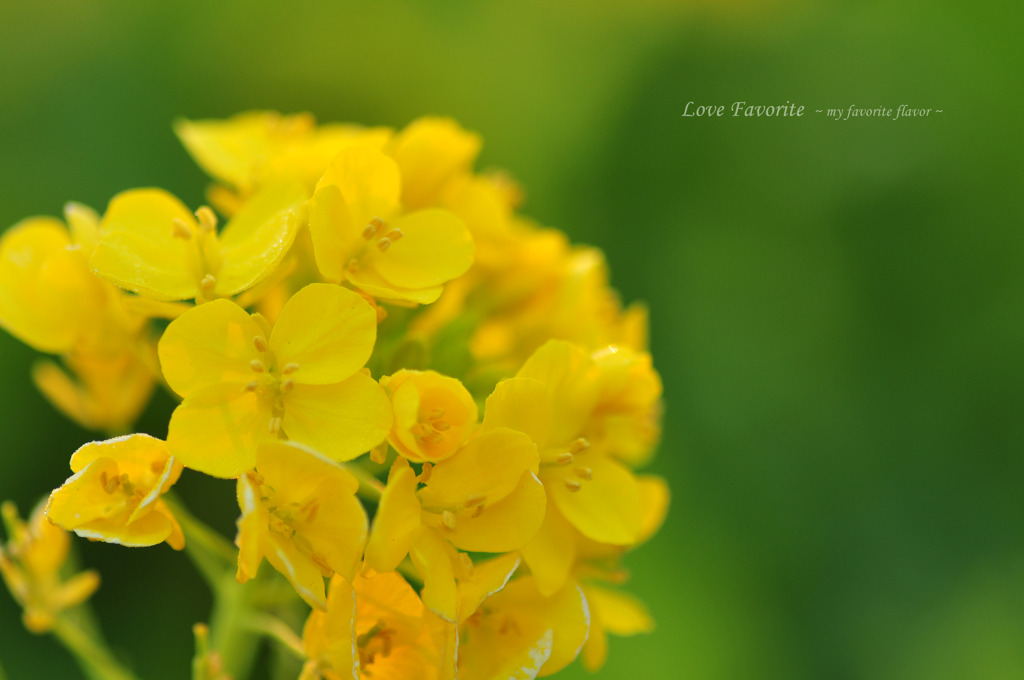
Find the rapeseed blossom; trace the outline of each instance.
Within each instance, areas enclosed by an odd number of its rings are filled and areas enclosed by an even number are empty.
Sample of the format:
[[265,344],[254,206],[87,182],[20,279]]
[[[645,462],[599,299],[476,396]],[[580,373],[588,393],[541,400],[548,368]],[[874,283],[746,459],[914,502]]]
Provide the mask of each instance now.
[[[214,613],[195,628],[194,680],[247,677],[263,636],[291,655],[272,670],[275,680],[502,680],[552,676],[579,658],[585,668],[597,671],[609,653],[609,637],[651,632],[655,621],[644,603],[628,592],[623,557],[649,539],[665,519],[670,494],[664,479],[643,472],[659,442],[662,386],[647,347],[647,309],[619,302],[602,253],[519,214],[524,191],[504,173],[474,170],[482,139],[446,117],[422,118],[401,129],[318,123],[310,115],[255,111],[224,120],[177,121],[174,131],[212,182],[198,210],[160,188],[131,189],[114,196],[103,214],[69,203],[64,218],[29,217],[0,236],[0,326],[40,352],[56,356],[33,367],[33,380],[59,411],[86,427],[117,437],[84,444],[69,458],[72,475],[26,525],[5,505],[9,542],[0,552],[0,572],[34,632],[54,631],[92,677],[133,677],[96,637],[85,648],[67,638],[68,611],[86,604],[99,579],[91,571],[63,580],[71,532],[91,540],[136,547],[166,544],[188,553],[213,592]],[[197,474],[232,479],[239,511],[233,543],[193,515],[171,487]],[[181,400],[167,419],[166,440],[131,431],[157,383]]]

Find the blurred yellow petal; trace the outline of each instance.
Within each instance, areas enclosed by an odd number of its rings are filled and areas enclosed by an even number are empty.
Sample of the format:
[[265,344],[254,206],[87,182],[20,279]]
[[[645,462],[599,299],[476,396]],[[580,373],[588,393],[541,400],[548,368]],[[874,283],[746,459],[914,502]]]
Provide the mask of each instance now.
[[245,310],[229,300],[216,300],[191,309],[170,323],[164,332],[158,346],[161,367],[168,385],[180,395],[187,396],[204,387],[221,383],[235,383],[238,390],[255,376],[250,363],[260,359],[260,354],[254,344],[254,337],[261,335],[260,327]]
[[381,573],[393,571],[409,551],[410,543],[415,532],[420,526],[421,506],[416,496],[416,475],[404,458],[398,458],[392,466],[387,485],[379,503],[366,551],[365,559],[368,565],[376,571]]
[[451,543],[462,550],[484,552],[505,552],[519,549],[529,542],[542,525],[546,504],[546,497],[542,485],[532,472],[527,471],[522,476],[517,487],[508,495],[493,505],[485,505],[482,512],[463,511],[457,515],[454,529],[444,533]]
[[[325,611],[314,610],[309,616],[303,630],[303,646],[308,657],[323,667],[330,668],[328,678],[349,678],[359,680],[359,665],[355,626],[357,602],[352,583],[341,577],[336,575],[330,579]],[[314,677],[324,677],[318,673]]]
[[191,238],[181,238],[174,235],[175,220],[181,220],[194,235],[199,230],[192,213],[176,198],[162,189],[137,189],[124,192],[113,198],[100,225],[101,238],[90,260],[91,268],[102,277],[123,288],[161,300],[182,300],[196,297],[200,293],[199,282],[204,273],[200,271]]
[[455,121],[445,118],[424,117],[412,122],[398,134],[391,144],[390,151],[401,171],[403,203],[411,209],[421,208],[434,203],[448,182],[462,173],[468,172],[481,147],[481,141],[478,135],[465,131]]
[[653,475],[639,475],[637,479],[643,504],[643,516],[640,531],[636,543],[643,543],[659,530],[667,515],[670,501],[670,492],[666,479]]
[[338,485],[338,492],[350,495],[356,494],[359,483],[353,475],[335,462],[323,457],[313,449],[291,441],[268,441],[261,443],[256,452],[256,466],[261,475],[274,480],[277,500],[282,503],[302,500],[316,495],[316,490],[325,479],[329,479]]
[[[542,475],[548,494],[568,521],[587,537],[598,542],[619,545],[632,545],[638,540],[643,520],[643,504],[638,483],[632,473],[619,463],[598,454],[579,456],[576,463],[560,467],[552,466],[544,469]],[[589,480],[580,478],[579,471],[587,467]]]
[[621,636],[628,636],[653,632],[655,625],[644,603],[631,594],[594,585],[586,585],[584,589],[593,616],[601,621],[603,628],[609,633]]
[[541,528],[529,542],[520,549],[521,554],[536,582],[539,592],[545,596],[551,596],[563,587],[576,561],[576,533],[557,509],[553,503],[548,505]]
[[401,238],[393,241],[386,251],[376,254],[371,265],[382,278],[394,286],[411,289],[423,289],[440,285],[465,273],[473,263],[474,245],[471,235],[463,222],[452,213],[439,209],[428,209],[402,216],[389,222],[388,228],[402,232]]
[[91,255],[99,239],[99,230],[100,216],[92,208],[76,202],[68,202],[64,208],[64,214],[73,242],[80,247],[86,258]]
[[252,392],[245,392],[237,384],[218,384],[206,387],[192,393],[175,409],[170,420],[167,443],[172,455],[187,467],[216,477],[233,478],[254,467],[256,450],[260,442],[278,438],[268,426],[272,416],[271,405]]
[[302,220],[306,198],[305,189],[299,183],[286,183],[266,189],[257,194],[228,222],[220,236],[219,243],[223,264],[216,274],[216,295],[231,296],[254,285],[269,276],[280,263],[291,246]]
[[602,623],[598,617],[592,617],[588,638],[581,651],[580,656],[583,667],[589,672],[596,672],[602,668],[607,658],[608,639]]
[[477,435],[461,450],[450,458],[434,466],[426,487],[419,492],[420,501],[426,506],[445,508],[460,507],[475,499],[488,505],[496,503],[510,494],[519,485],[524,473],[538,470],[538,453],[535,445],[524,433],[502,428]]
[[398,167],[392,159],[370,146],[354,145],[342,150],[334,159],[318,183],[317,189],[332,185],[337,186],[350,217],[352,227],[359,230],[354,232],[346,232],[345,237],[357,237],[373,218],[388,219],[397,206],[400,192],[400,179]]
[[270,338],[270,347],[276,357],[279,368],[292,364],[296,367],[288,374],[297,384],[320,385],[342,381],[356,373],[370,357],[376,338],[376,312],[368,302],[355,292],[332,284],[310,284],[301,289],[290,298],[281,311]]
[[174,123],[175,132],[195,161],[210,175],[242,189],[249,189],[254,164],[261,158],[265,158],[274,141],[276,131],[279,136],[288,127],[281,124],[288,119],[275,112],[265,111],[254,111],[240,114],[226,120],[197,120],[180,119]]
[[540,448],[547,445],[551,426],[552,408],[548,391],[544,383],[532,378],[512,378],[499,382],[486,401],[482,430],[487,431],[497,428],[508,428],[527,434]]
[[82,254],[72,245],[67,231],[58,220],[50,218],[30,218],[19,223],[5,232],[0,240],[0,325],[25,343],[41,351],[62,354],[70,349],[89,323],[94,323],[97,303],[94,291],[98,282],[85,266]]
[[424,585],[421,594],[423,604],[450,623],[456,620],[458,601],[458,591],[450,555],[444,541],[434,529],[422,528],[413,537],[409,553],[413,563],[423,580]]
[[328,385],[314,385],[296,384],[293,390],[284,396],[283,427],[289,438],[310,446],[330,458],[339,461],[351,460],[384,441],[391,426],[392,416],[389,402],[382,388],[370,377],[361,372],[341,382]]

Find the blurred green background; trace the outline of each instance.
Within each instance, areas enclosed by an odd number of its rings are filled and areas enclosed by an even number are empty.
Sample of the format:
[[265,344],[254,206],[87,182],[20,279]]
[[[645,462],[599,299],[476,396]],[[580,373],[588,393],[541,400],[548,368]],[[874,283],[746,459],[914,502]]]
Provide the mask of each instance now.
[[[153,3],[44,0],[0,3],[0,226],[34,214],[55,214],[72,198],[102,209],[113,194],[128,187],[159,185],[198,205],[206,180],[172,137],[174,117],[223,117],[252,107],[314,112],[320,120],[402,125],[421,114],[450,114],[486,139],[481,165],[506,167],[527,189],[526,213],[606,250],[616,289],[651,306],[653,355],[665,382],[665,437],[653,470],[669,478],[675,499],[662,534],[631,557],[632,588],[648,601],[660,627],[654,635],[614,640],[601,678],[703,679],[928,679],[1024,677],[1024,159],[1021,12],[1019,3],[906,2],[543,2],[345,3],[197,2]],[[94,599],[108,636],[143,678],[186,678],[191,651],[191,624],[206,617],[209,599],[188,560],[165,546],[136,551],[77,541],[82,562],[101,570],[106,581]],[[67,456],[92,435],[62,421],[29,384],[33,352],[0,334],[1,498],[15,500],[23,511],[67,477]],[[0,595],[0,662],[11,679],[78,677],[70,658],[50,639],[25,633],[12,599]],[[807,115],[788,119],[686,119],[680,114],[689,102],[804,103]],[[236,512],[231,485],[185,473],[180,494],[229,534]],[[945,109],[927,119],[829,121],[814,108],[903,105]],[[149,408],[141,428],[163,437],[171,402],[161,397]],[[587,677],[576,667],[559,677]]]

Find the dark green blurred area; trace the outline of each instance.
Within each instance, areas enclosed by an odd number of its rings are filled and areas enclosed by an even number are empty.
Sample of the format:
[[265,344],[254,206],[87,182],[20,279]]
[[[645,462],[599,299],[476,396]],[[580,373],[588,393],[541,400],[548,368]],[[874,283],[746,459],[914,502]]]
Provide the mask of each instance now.
[[[197,206],[207,182],[170,133],[174,117],[221,117],[252,108],[312,111],[321,120],[401,125],[422,114],[450,114],[486,139],[481,165],[506,167],[527,189],[526,213],[606,250],[616,289],[651,306],[653,355],[665,382],[665,438],[652,470],[668,477],[675,499],[662,534],[629,558],[634,590],[648,602],[660,626],[655,635],[613,640],[603,679],[883,679],[1024,678],[1024,156],[1020,6],[893,2],[699,6],[665,2],[447,3],[429,7],[396,2],[344,4],[82,2],[0,5],[0,226],[34,214],[58,214],[67,199],[103,208],[112,195],[129,187],[159,185]],[[144,678],[185,678],[189,667],[192,623],[206,618],[210,599],[187,559],[164,546],[141,551],[77,541],[81,559],[105,577],[94,603],[110,640]],[[68,455],[93,435],[69,425],[43,401],[28,381],[34,353],[5,334],[0,337],[3,444],[0,498],[15,500],[23,512],[68,476]],[[79,677],[71,660],[53,641],[24,632],[13,600],[0,592],[0,662],[11,679]],[[805,104],[803,118],[706,120],[680,117],[687,101]],[[227,534],[236,514],[232,485],[185,473],[180,495]],[[925,119],[829,121],[814,108],[907,105],[945,110]],[[164,437],[171,402],[163,396],[152,405],[139,428]],[[559,677],[587,677],[577,666]]]

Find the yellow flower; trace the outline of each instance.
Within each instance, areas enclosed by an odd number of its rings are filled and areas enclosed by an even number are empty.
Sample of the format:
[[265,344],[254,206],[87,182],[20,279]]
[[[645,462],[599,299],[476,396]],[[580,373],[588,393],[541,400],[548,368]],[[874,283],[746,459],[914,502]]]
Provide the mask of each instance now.
[[356,143],[382,148],[392,135],[389,129],[381,127],[367,129],[353,124],[330,124],[317,126],[314,117],[307,113],[284,115],[271,111],[253,111],[239,114],[225,120],[180,120],[175,123],[175,132],[194,159],[209,175],[231,188],[220,187],[215,194],[225,201],[242,201],[260,188],[290,180],[299,180],[310,194],[332,158],[345,146]]
[[238,500],[242,513],[239,519],[236,543],[239,548],[237,580],[244,583],[255,576],[264,557],[292,583],[299,595],[312,606],[321,609],[327,608],[323,579],[337,572],[350,579],[360,560],[367,533],[367,519],[365,511],[354,495],[358,487],[358,481],[339,465],[294,442],[265,442],[256,452],[256,469],[241,476],[238,481]]
[[142,433],[82,445],[72,456],[69,465],[75,474],[51,494],[47,507],[47,517],[55,524],[86,538],[133,547],[152,546],[164,541],[177,550],[184,548],[184,536],[174,516],[160,498],[178,479],[183,468],[169,453],[165,442]]
[[370,678],[377,680],[403,680],[409,678],[420,680],[433,680],[439,676],[440,653],[428,624],[427,613],[418,595],[401,576],[393,572],[382,574],[370,572],[357,576],[350,582],[337,575],[331,579],[326,611],[312,611],[303,629],[303,645],[309,659],[300,680],[323,678],[328,680]]
[[588,441],[601,442],[609,454],[633,466],[639,466],[648,462],[660,437],[660,426],[662,386],[660,376],[653,368],[650,354],[619,346],[608,346],[597,351],[592,355],[599,373],[600,396],[584,433]]
[[466,442],[477,420],[477,406],[472,397],[459,380],[432,371],[400,370],[391,376],[382,378],[380,382],[389,393],[394,413],[394,424],[387,441],[402,455],[414,462],[437,462],[451,456]]
[[464,224],[450,212],[435,207],[402,214],[399,198],[403,179],[395,161],[372,147],[355,145],[341,151],[320,180],[309,206],[309,224],[317,265],[326,280],[334,282],[347,281],[377,298],[408,303],[431,303],[440,296],[444,283],[463,274],[473,262],[473,241]]
[[457,615],[459,573],[468,574],[469,557],[459,551],[502,553],[517,550],[531,539],[543,521],[545,506],[544,490],[535,473],[538,458],[536,448],[524,434],[506,429],[496,429],[473,438],[455,455],[429,468],[420,478],[425,486],[417,491],[418,482],[407,462],[400,458],[393,465],[374,522],[366,553],[366,563],[379,572],[392,571],[408,553],[424,581],[423,599],[426,605],[444,619],[454,621]]
[[453,120],[446,118],[424,117],[414,121],[396,135],[388,146],[387,151],[397,164],[402,176],[401,201],[410,209],[419,209],[440,203],[446,191],[454,184],[468,174],[482,144],[478,135],[465,131]]
[[361,369],[370,355],[376,338],[376,313],[359,294],[330,284],[312,284],[299,291],[284,305],[273,329],[258,315],[250,315],[232,301],[218,300],[190,310],[169,324],[159,344],[160,363],[169,386],[185,399],[174,412],[169,425],[168,446],[186,466],[214,476],[236,477],[254,466],[257,444],[286,436],[339,461],[352,459],[384,441],[392,423],[391,406],[383,389]]
[[20,340],[40,351],[57,354],[70,351],[96,322],[104,302],[103,285],[89,270],[86,263],[88,256],[60,221],[53,218],[40,217],[26,219],[5,232],[0,240],[0,325]]
[[100,225],[100,239],[90,259],[93,271],[118,286],[156,300],[167,301],[195,299],[199,301],[232,296],[253,286],[271,274],[286,254],[303,219],[305,191],[298,183],[290,182],[269,187],[253,197],[227,224],[221,233],[217,234],[217,221],[212,210],[204,206],[193,216],[177,198],[162,189],[137,189],[124,192],[113,198]]
[[551,597],[543,597],[531,577],[515,579],[498,592],[484,600],[477,613],[467,619],[459,631],[458,676],[461,680],[524,680],[551,675],[562,669],[575,659],[587,638],[591,620],[587,600],[579,586],[570,582]]
[[607,635],[628,636],[644,633],[651,633],[654,629],[654,622],[643,603],[626,592],[609,589],[593,585],[583,585],[583,590],[591,609],[591,622],[589,636],[582,650],[582,659],[584,667],[591,672],[597,671],[603,666],[607,653]]
[[70,546],[69,534],[47,521],[43,504],[37,505],[27,524],[20,519],[13,504],[6,501],[0,509],[7,529],[8,543],[0,548],[0,574],[14,597],[24,609],[23,622],[27,629],[35,633],[43,633],[50,630],[58,613],[81,604],[98,588],[100,579],[95,571],[84,571],[63,581],[60,572],[67,560]]

